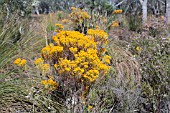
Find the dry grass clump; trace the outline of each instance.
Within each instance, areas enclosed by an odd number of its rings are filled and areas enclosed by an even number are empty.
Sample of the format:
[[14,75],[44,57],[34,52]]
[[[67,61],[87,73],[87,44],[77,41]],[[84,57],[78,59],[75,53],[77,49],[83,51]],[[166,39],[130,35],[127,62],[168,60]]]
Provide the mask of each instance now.
[[123,49],[125,48],[119,46],[115,43],[116,41],[112,42],[114,41],[109,41],[110,43],[108,47],[108,53],[111,57],[112,55],[111,63],[112,61],[112,66],[115,67],[116,71],[116,74],[119,79],[124,82],[127,80],[128,82],[132,82],[133,84],[137,83],[138,85],[141,81],[140,66],[139,64],[133,55],[126,49]]

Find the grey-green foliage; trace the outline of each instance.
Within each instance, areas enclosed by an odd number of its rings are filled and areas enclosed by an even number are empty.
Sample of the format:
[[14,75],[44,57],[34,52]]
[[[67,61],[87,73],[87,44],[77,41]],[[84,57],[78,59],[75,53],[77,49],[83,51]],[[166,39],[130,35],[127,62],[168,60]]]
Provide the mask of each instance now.
[[[20,16],[26,16],[26,15],[28,16],[31,12],[32,8],[31,10],[32,7],[31,6],[32,0],[28,1],[24,0],[11,0],[5,1],[7,0],[2,0],[0,4],[1,13],[3,13],[6,15],[4,16],[9,16],[16,15],[16,14]],[[5,18],[10,18],[8,17],[7,17]]]
[[169,88],[170,84],[170,77],[169,79],[170,71],[170,56],[169,58],[170,50],[169,52],[170,44],[169,37],[163,38],[159,37],[149,38],[145,37],[141,37],[141,38],[137,40],[135,38],[132,44],[133,46],[134,47],[139,46],[142,48],[142,52],[139,54],[138,58],[141,65],[142,73],[142,89],[141,100],[144,100],[139,102],[143,105],[143,108],[140,108],[140,110],[144,109],[145,111],[150,112],[168,112],[168,107],[167,109],[168,102],[170,98],[169,94],[170,90]]
[[[143,77],[146,83],[148,83],[153,91],[153,93],[149,95],[146,95],[153,101],[149,101],[156,107],[153,107],[153,111],[158,111],[165,110],[168,99],[166,95],[169,95],[169,90],[168,86],[170,85],[169,77],[170,71],[170,59],[169,54],[170,54],[169,50],[170,46],[169,42],[165,41],[166,40],[160,41],[162,40],[159,40],[155,41],[147,41],[151,44],[147,44],[151,46],[153,43],[155,47],[155,48],[150,47],[148,50],[150,49],[150,53],[146,53],[147,55],[141,59],[145,60],[144,59],[148,61],[143,63],[142,67],[144,67],[143,70]],[[161,106],[159,105],[162,104]]]
[[92,12],[93,10],[98,12],[99,14],[103,14],[103,16],[106,12],[108,14],[104,16],[106,16],[112,14],[112,13],[114,9],[113,4],[109,4],[111,3],[107,0],[89,0],[84,3],[86,8],[89,8]]
[[73,7],[77,7],[82,6],[84,8],[88,8],[90,10],[94,10],[94,9],[99,11],[101,13],[105,13],[107,10],[108,15],[109,13],[110,15],[113,10],[113,4],[110,4],[109,0],[68,0],[70,1],[66,0],[42,0],[48,2],[50,4],[51,8],[52,11],[61,10],[66,11],[70,9],[70,7],[75,6]]

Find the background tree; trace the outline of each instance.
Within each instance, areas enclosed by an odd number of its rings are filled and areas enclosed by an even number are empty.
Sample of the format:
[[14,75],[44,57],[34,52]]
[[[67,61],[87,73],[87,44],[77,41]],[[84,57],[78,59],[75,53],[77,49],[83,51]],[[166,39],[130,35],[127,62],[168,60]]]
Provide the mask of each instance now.
[[147,4],[148,0],[140,0],[140,2],[142,6],[142,22],[143,26],[145,26],[147,21]]
[[169,24],[170,26],[170,0],[167,0],[166,3],[166,12],[167,24]]

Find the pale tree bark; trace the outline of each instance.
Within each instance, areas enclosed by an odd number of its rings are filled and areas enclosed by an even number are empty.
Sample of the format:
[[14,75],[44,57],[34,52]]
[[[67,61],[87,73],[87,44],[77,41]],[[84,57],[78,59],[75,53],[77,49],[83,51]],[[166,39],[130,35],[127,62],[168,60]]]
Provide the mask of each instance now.
[[142,22],[143,26],[145,26],[147,22],[147,1],[149,0],[140,0],[140,2],[142,6]]
[[6,16],[6,20],[8,20],[10,12],[9,7],[9,6],[6,2],[5,4],[7,15]]
[[166,21],[169,26],[170,24],[170,0],[167,0],[166,3]]
[[39,12],[38,6],[36,6],[35,9],[37,15],[41,14]]

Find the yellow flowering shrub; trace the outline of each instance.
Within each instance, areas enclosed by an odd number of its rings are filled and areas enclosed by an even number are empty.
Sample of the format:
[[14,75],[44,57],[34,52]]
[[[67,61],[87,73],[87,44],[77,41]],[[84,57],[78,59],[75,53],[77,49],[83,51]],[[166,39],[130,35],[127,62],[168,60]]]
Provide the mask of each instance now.
[[[66,93],[72,90],[73,91],[81,90],[79,94],[77,95],[86,95],[91,86],[98,80],[100,80],[106,75],[110,68],[110,65],[109,67],[111,57],[107,55],[106,54],[106,48],[105,48],[108,42],[108,34],[103,30],[101,30],[99,26],[96,26],[96,29],[88,29],[87,25],[86,27],[86,33],[80,31],[75,31],[63,30],[64,26],[61,24],[56,24],[56,31],[54,32],[57,32],[52,38],[53,43],[49,43],[44,47],[41,50],[40,58],[35,59],[34,64],[36,68],[37,69],[41,72],[42,78],[41,84],[43,85],[45,89],[52,90],[56,90],[58,86],[60,86],[59,88],[64,92],[62,93]],[[79,24],[83,30],[83,28],[85,29],[84,23],[88,21],[85,21],[91,18],[90,17],[88,13],[80,9],[79,9],[72,7],[72,14],[71,12],[70,17],[74,22],[78,22],[78,26]],[[18,59],[16,59],[15,64],[20,65],[24,65],[24,60]],[[61,22],[66,23],[67,23],[68,19],[67,21],[66,19]],[[53,77],[45,78],[49,75],[53,75]],[[105,22],[107,22],[107,18],[103,18]]]
[[[106,49],[101,45],[106,45],[107,43],[108,34],[102,30],[96,29],[98,30],[89,29],[87,33],[87,35],[85,35],[77,31],[65,31],[63,30],[58,33],[54,36],[53,35],[52,39],[55,43],[53,44],[51,43],[47,46],[41,49],[41,57],[43,58],[39,58],[34,61],[34,64],[40,68],[38,69],[40,69],[45,72],[49,71],[50,67],[52,67],[60,77],[67,78],[73,78],[79,81],[81,85],[82,83],[87,85],[88,84],[94,83],[97,79],[104,75],[108,72],[109,68],[108,64],[110,64],[110,56],[106,55],[105,56]],[[42,81],[42,84],[48,84],[48,80],[44,80],[46,81]],[[44,62],[48,62],[49,64],[44,63]]]
[[[98,51],[99,49],[98,50],[99,43],[95,43],[98,42],[107,42],[107,39],[108,35],[102,30],[94,30],[90,29],[87,36],[77,31],[61,31],[56,35],[52,37],[52,38],[55,43],[55,47],[54,44],[50,44],[42,49],[41,51],[41,55],[44,60],[51,62],[53,62],[54,67],[60,75],[68,75],[80,78],[80,79],[84,79],[85,82],[93,82],[98,78],[100,73],[104,73],[106,74],[109,68],[106,64],[109,64],[110,57],[103,56],[104,58],[106,60],[100,60],[103,59],[102,57],[100,58],[98,57],[102,51]],[[39,61],[40,62],[42,62],[42,60],[35,61],[35,63]]]
[[[91,85],[95,83],[96,80],[100,80],[101,79],[106,75],[110,68],[110,65],[109,67],[111,57],[107,55],[106,54],[106,48],[105,48],[108,42],[108,34],[103,30],[101,30],[99,26],[96,26],[96,29],[88,29],[89,26],[87,26],[90,16],[88,13],[80,9],[73,7],[71,7],[72,11],[73,12],[69,15],[74,24],[78,27],[80,31],[75,31],[63,30],[64,26],[61,24],[56,24],[56,31],[54,32],[57,32],[52,38],[53,43],[51,43],[41,49],[41,58],[35,59],[34,63],[35,65],[45,76],[50,75],[56,76],[55,79],[50,78],[47,80],[42,80],[41,82],[44,86],[46,89],[55,90],[60,84],[60,88],[64,91],[63,93],[69,92],[70,90],[75,91],[75,89],[77,90],[81,90],[79,94],[77,95],[86,95],[91,86]],[[65,19],[61,21],[66,24],[69,20]],[[108,19],[104,18],[103,19],[106,24],[107,20]],[[89,88],[85,88],[88,86]]]

